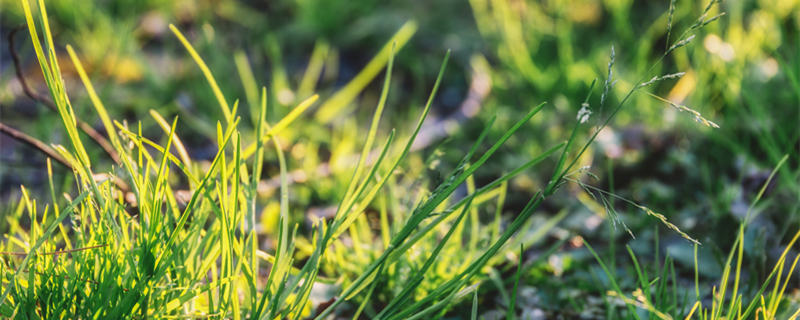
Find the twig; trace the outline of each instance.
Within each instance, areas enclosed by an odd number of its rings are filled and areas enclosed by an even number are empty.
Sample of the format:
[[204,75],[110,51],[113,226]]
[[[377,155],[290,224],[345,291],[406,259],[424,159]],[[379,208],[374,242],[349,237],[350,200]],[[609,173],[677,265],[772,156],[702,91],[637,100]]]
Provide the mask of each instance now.
[[47,97],[32,90],[25,79],[21,66],[21,62],[18,54],[15,49],[14,45],[16,33],[23,29],[24,26],[21,25],[11,30],[8,36],[9,49],[15,68],[16,75],[20,83],[25,94],[35,101],[42,103],[53,111],[57,111],[56,105]]
[[[74,171],[74,167],[65,159],[52,148],[43,142],[1,122],[0,123],[0,132],[1,132],[18,141],[30,146],[43,153],[47,156],[54,159],[68,169]],[[123,193],[124,200],[133,206],[136,206],[135,199],[127,196],[131,193],[130,188],[126,183],[116,176],[112,176],[112,181],[119,191]],[[94,179],[99,181],[109,179],[108,175],[104,174],[95,174]]]
[[44,143],[20,131],[2,123],[0,123],[0,132],[4,133],[18,141],[26,144],[36,149],[45,154],[49,157],[54,159],[66,167],[71,170],[73,169],[72,165],[69,163],[60,155],[53,149]]
[[[17,77],[25,94],[33,100],[42,103],[50,109],[57,112],[57,107],[51,99],[34,91],[28,84],[22,71],[20,58],[15,49],[14,43],[14,39],[17,32],[23,29],[22,25],[10,31],[8,39],[9,45],[9,49],[15,69]],[[78,127],[83,131],[103,149],[115,163],[120,164],[121,162],[118,154],[110,143],[101,133],[96,130],[89,124],[79,119],[76,119]]]
[[[79,248],[67,250],[63,250],[45,253],[40,254],[42,255],[56,255],[67,254],[82,251],[100,248],[108,246],[107,244],[101,244],[103,245],[98,245]],[[6,255],[25,256],[29,254],[25,252],[0,252],[0,255]]]

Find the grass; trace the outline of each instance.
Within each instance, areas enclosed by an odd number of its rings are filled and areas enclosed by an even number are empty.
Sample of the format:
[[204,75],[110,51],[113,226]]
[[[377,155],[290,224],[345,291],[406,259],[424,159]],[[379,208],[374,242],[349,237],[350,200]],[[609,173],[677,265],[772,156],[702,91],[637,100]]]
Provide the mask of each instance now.
[[[585,243],[603,269],[615,290],[608,292],[610,296],[620,298],[625,304],[643,309],[660,319],[672,319],[686,314],[685,318],[690,319],[694,317],[701,319],[747,319],[751,317],[767,319],[778,318],[777,309],[784,297],[785,290],[795,269],[798,258],[794,259],[789,268],[785,270],[787,254],[793,247],[800,234],[796,233],[785,248],[764,282],[758,289],[754,298],[746,298],[741,295],[739,285],[742,278],[741,270],[743,259],[744,231],[749,222],[749,209],[747,216],[741,223],[732,249],[728,255],[719,283],[719,287],[712,288],[712,297],[711,306],[704,305],[699,293],[697,249],[699,244],[694,243],[694,266],[695,280],[694,297],[688,292],[684,292],[682,297],[678,297],[677,283],[679,279],[675,276],[675,266],[668,255],[665,260],[662,274],[652,278],[647,275],[646,269],[641,267],[635,254],[630,247],[626,247],[633,263],[640,286],[628,297],[620,288],[614,274],[609,270],[604,262],[589,244]],[[752,203],[750,209],[758,202],[772,179],[788,158],[786,155],[776,166]],[[772,283],[773,291],[765,296],[763,294]],[[671,291],[666,290],[670,285],[674,286]],[[732,265],[734,255],[737,259]],[[788,273],[782,278],[783,271]],[[687,314],[686,308],[691,306]]]
[[[598,142],[616,120],[643,101],[670,106],[708,128],[707,139],[746,155],[752,153],[723,133],[731,119],[702,115],[673,93],[663,94],[663,83],[711,80],[711,75],[690,69],[686,52],[697,54],[695,43],[724,16],[715,0],[702,7],[696,17],[689,17],[691,7],[673,0],[651,29],[666,33],[664,51],[648,59],[653,30],[636,47],[608,46],[599,82],[569,48],[574,34],[564,20],[550,21],[559,27],[549,36],[526,33],[527,18],[505,1],[470,1],[480,35],[497,44],[497,65],[489,71],[492,81],[503,83],[476,118],[481,130],[463,129],[444,153],[413,149],[418,137],[425,134],[452,58],[447,51],[421,110],[414,108],[414,127],[393,109],[398,65],[418,28],[414,21],[403,24],[353,78],[319,95],[313,94],[336,53],[325,40],[318,41],[294,92],[280,63],[274,64],[270,89],[260,87],[249,57],[241,51],[233,55],[232,81],[225,81],[204,58],[206,50],[171,23],[168,28],[202,74],[208,114],[222,115],[221,120],[178,108],[146,110],[152,119],[116,120],[100,99],[105,90],[96,90],[76,48],[66,45],[69,61],[61,59],[44,1],[19,1],[41,72],[64,132],[64,145],[52,146],[70,169],[60,188],[49,160],[46,165],[48,203],[42,204],[23,186],[20,199],[7,209],[7,233],[3,245],[0,314],[9,318],[150,318],[315,319],[340,318],[415,319],[486,316],[484,309],[499,307],[507,319],[532,306],[523,303],[521,288],[543,280],[531,272],[554,267],[550,259],[570,242],[597,263],[590,267],[584,258],[569,275],[593,277],[589,291],[602,300],[605,318],[674,318],[729,319],[797,317],[792,278],[799,259],[789,256],[800,233],[788,223],[781,231],[789,236],[776,260],[761,275],[747,264],[759,256],[750,230],[769,205],[784,207],[784,202],[761,200],[779,177],[787,195],[797,195],[797,171],[791,151],[798,136],[795,129],[782,125],[777,135],[755,135],[757,148],[764,148],[772,170],[752,199],[730,242],[716,246],[715,233],[705,234],[646,205],[591,172]],[[617,225],[635,237],[647,230],[631,222],[669,228],[692,253],[693,286],[686,286],[683,261],[667,252],[662,261],[656,227],[655,250],[644,254],[628,244],[621,256],[616,253]],[[74,108],[64,75],[66,61],[82,83],[94,117],[98,118],[119,161],[106,161],[86,145],[77,121],[87,116],[86,108]],[[575,208],[573,185],[587,196],[579,199],[609,221],[608,258],[603,258],[597,240],[571,235],[552,241]],[[550,105],[521,91],[526,111],[511,116],[499,109],[521,87],[558,95]],[[701,279],[700,244],[722,251],[721,272],[716,280]],[[193,134],[185,126],[202,133],[215,151],[205,159],[192,157]],[[534,48],[548,41],[556,41],[558,63],[544,67],[535,57],[547,54]],[[349,115],[355,105],[373,103],[367,127]],[[608,9],[617,28],[631,11],[622,4]],[[265,45],[273,63],[283,60],[273,37]],[[760,124],[772,121],[763,108],[745,110]],[[326,202],[330,214],[305,217],[308,208]],[[718,157],[692,166],[702,180]],[[527,193],[513,187],[530,174],[536,181]],[[239,81],[245,101],[230,100],[232,82]],[[381,73],[384,69],[381,93],[371,98],[370,85]],[[322,149],[329,151],[328,174],[318,174]],[[264,191],[267,174],[276,174],[278,192]],[[596,307],[569,297],[569,303],[581,310]],[[525,259],[530,251],[549,244],[536,259]],[[214,30],[206,24],[204,38],[213,42]],[[614,202],[624,202],[639,213],[630,213]],[[720,180],[713,177],[705,188],[717,188]],[[787,77],[796,84],[797,73],[788,68]],[[694,202],[677,195],[671,202]],[[608,183],[609,191],[589,182]],[[623,58],[629,50],[635,51],[633,60]],[[550,77],[578,72],[574,78]],[[789,203],[789,213],[796,213],[798,205]],[[556,207],[558,215],[541,214]],[[663,71],[677,66],[686,72]],[[399,127],[387,131],[385,122]],[[496,290],[501,302],[491,300]],[[309,186],[294,184],[309,179]],[[799,65],[796,59],[781,63]]]

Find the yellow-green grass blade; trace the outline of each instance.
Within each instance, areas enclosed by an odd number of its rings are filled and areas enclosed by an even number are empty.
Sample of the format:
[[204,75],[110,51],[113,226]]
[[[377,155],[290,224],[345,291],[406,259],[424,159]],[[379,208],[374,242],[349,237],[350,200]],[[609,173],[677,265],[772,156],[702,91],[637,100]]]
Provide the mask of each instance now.
[[230,125],[233,120],[233,115],[230,108],[213,75],[206,64],[191,44],[180,31],[180,30],[170,23],[169,28],[184,46],[201,70],[204,76],[208,82],[220,106],[227,124]]
[[[156,208],[151,213],[150,219],[151,227],[151,237],[155,236],[155,228],[157,225],[161,225],[161,220],[156,218],[162,212],[160,211],[162,201],[163,191],[167,182],[167,178],[169,174],[169,169],[167,165],[170,153],[166,152],[162,155],[162,159],[156,176],[156,182],[154,188],[152,208]],[[178,118],[175,117],[172,124],[171,129],[168,134],[165,150],[169,150],[172,144]]]
[[[49,240],[51,235],[57,226],[84,200],[89,193],[88,190],[78,195],[68,206],[64,208],[60,215],[50,223],[45,232],[37,239],[31,239],[35,244],[30,249],[28,253],[19,265],[24,267],[32,257],[35,256],[35,252],[39,247],[43,245],[45,241]],[[10,280],[9,284],[3,290],[2,294],[0,294],[0,305],[5,304],[6,299],[11,289],[10,286],[13,286],[18,276],[23,268],[19,267],[15,272]]]
[[[123,135],[127,135],[130,139],[137,143],[137,147],[139,148],[139,156],[148,159],[149,166],[140,166],[143,170],[144,167],[156,169],[155,164],[152,160],[151,156],[145,151],[147,150],[143,148],[145,144],[151,147],[160,153],[168,155],[170,161],[175,165],[180,168],[191,184],[195,185],[200,184],[198,180],[189,170],[179,158],[170,153],[165,151],[164,147],[153,141],[147,138],[130,131],[121,124],[115,121],[115,125]],[[149,175],[142,175],[141,180]]]
[[[183,143],[178,135],[173,133],[171,137],[175,145],[176,150],[177,150],[181,160],[185,165],[186,167],[191,168],[192,166],[192,162],[185,147]],[[172,132],[172,128],[160,114],[156,110],[150,109],[149,111],[150,115],[154,118],[163,131],[168,134]]]
[[193,194],[185,209],[168,239],[164,245],[165,250],[161,252],[156,260],[156,270],[163,265],[162,261],[174,242],[179,232],[184,226],[200,195],[206,187],[206,185],[210,179],[215,173],[224,152],[224,148],[234,131],[239,120],[237,117],[231,125],[225,135],[224,141],[222,143],[219,150],[205,176],[196,189]]
[[440,255],[445,245],[456,230],[465,216],[470,211],[472,202],[475,196],[474,192],[471,196],[467,197],[467,201],[463,208],[461,213],[458,215],[446,234],[444,236],[439,242],[425,261],[423,265],[405,284],[402,291],[392,299],[387,306],[377,317],[380,318],[382,315],[391,314],[393,310],[402,306],[407,300],[413,292],[422,282],[426,273],[431,267],[435,261]]
[[68,137],[74,148],[81,165],[76,167],[84,178],[91,181],[91,174],[83,169],[91,167],[90,161],[81,141],[76,126],[76,121],[70,104],[63,89],[62,78],[54,57],[54,52],[47,14],[43,1],[39,1],[40,18],[45,30],[45,41],[49,48],[47,58],[44,54],[33,19],[33,17],[28,0],[21,0],[21,2],[32,41],[45,81],[67,132]]
[[316,114],[316,119],[323,123],[328,123],[340,114],[356,97],[377,75],[383,67],[389,60],[392,53],[392,47],[395,46],[398,50],[403,47],[417,30],[417,24],[411,21],[404,24],[382,48],[370,62],[347,84],[322,104],[319,108]]
[[71,45],[66,46],[67,51],[84,86],[94,107],[102,122],[111,142],[118,152],[122,153],[122,148],[111,120],[105,107],[96,92],[83,66]]
[[331,47],[325,42],[321,40],[315,44],[314,50],[313,50],[307,66],[302,78],[297,92],[299,98],[303,98],[312,94],[316,88],[316,84],[322,72],[325,60]]
[[257,126],[258,116],[258,90],[257,83],[250,64],[244,51],[239,50],[234,53],[234,62],[245,92],[246,101],[250,110],[250,115],[254,126]]
[[[319,99],[318,95],[313,95],[299,104],[276,124],[272,127],[268,128],[265,133],[261,135],[260,140],[263,145],[271,139],[271,138],[287,128],[293,122]],[[258,142],[253,142],[242,151],[242,159],[247,159],[251,156],[256,153]]]
[[[402,152],[397,158],[385,175],[383,179],[376,184],[368,194],[365,199],[364,204],[365,206],[371,202],[378,192],[389,179],[401,162],[409,153],[415,139],[418,134],[431,107],[433,99],[437,91],[444,73],[445,68],[449,60],[450,50],[446,54],[439,71],[438,75],[422,113],[412,134],[409,138]],[[334,234],[334,238],[338,236],[342,231],[338,230],[338,228],[333,228]],[[356,193],[356,198],[359,198],[361,193],[366,186],[367,185],[362,185],[362,190]],[[349,206],[344,208],[343,212],[348,212],[350,208]],[[372,166],[375,169],[379,167],[379,162]],[[346,221],[342,225],[347,225],[352,222]],[[358,214],[362,209],[361,209],[353,213]],[[375,174],[370,172],[369,176],[373,176]],[[354,218],[349,219],[354,221]]]
[[[394,57],[393,52],[391,50],[385,76],[384,83],[379,101],[373,116],[366,140],[361,152],[359,159],[349,185],[342,198],[342,204],[337,211],[334,220],[338,220],[341,215],[345,215],[344,219],[348,220],[349,209],[357,199],[354,193],[357,188],[364,188],[372,177],[372,174],[366,176],[364,180],[359,183],[365,167],[368,155],[371,150],[385,105],[391,80],[391,74]],[[376,162],[373,166],[373,170],[378,167],[380,162]],[[347,227],[336,230],[335,231],[340,233]],[[383,154],[388,147],[388,143],[384,148]],[[334,234],[335,238],[339,234]],[[352,216],[356,216],[357,212]],[[343,211],[343,208],[348,209]],[[351,219],[351,222],[355,219]]]
[[[248,205],[249,238],[249,247],[247,250],[250,261],[249,269],[251,270],[254,277],[258,272],[258,261],[256,256],[258,251],[258,235],[256,229],[256,206],[258,198],[257,188],[261,175],[263,166],[264,150],[262,141],[259,139],[256,144],[255,159],[254,159],[252,179],[250,183],[250,191],[251,199]],[[263,133],[266,120],[267,96],[266,87],[262,87],[260,106],[256,124],[256,136],[261,137]],[[251,298],[253,302],[252,309],[257,308],[256,303],[256,292],[254,291]]]

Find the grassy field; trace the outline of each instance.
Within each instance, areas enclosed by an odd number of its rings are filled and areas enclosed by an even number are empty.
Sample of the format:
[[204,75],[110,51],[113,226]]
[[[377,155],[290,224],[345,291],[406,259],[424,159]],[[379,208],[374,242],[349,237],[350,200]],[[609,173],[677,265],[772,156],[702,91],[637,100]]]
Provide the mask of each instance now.
[[800,45],[800,1],[463,0],[378,2],[374,0],[168,1],[0,0],[0,247],[0,318],[26,319],[796,319],[800,317]]

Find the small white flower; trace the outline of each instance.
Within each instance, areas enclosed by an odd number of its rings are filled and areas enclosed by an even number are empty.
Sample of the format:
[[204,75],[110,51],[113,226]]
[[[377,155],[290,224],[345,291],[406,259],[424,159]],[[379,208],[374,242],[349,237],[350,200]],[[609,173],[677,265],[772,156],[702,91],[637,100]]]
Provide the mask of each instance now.
[[585,102],[581,104],[583,105],[582,106],[577,115],[577,120],[581,121],[579,122],[581,123],[585,123],[589,118],[592,113],[592,112],[589,108],[589,104]]

